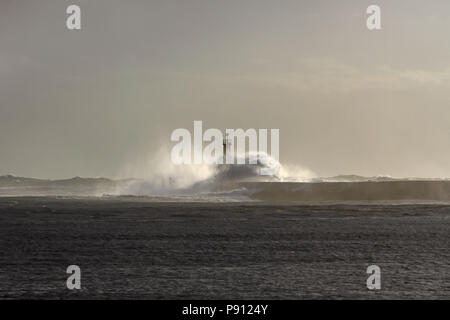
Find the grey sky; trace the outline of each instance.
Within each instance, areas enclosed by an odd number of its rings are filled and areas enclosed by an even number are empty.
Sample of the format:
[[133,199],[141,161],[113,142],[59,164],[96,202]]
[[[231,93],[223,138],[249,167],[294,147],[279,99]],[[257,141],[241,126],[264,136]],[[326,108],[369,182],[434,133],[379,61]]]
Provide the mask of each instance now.
[[[0,0],[0,174],[12,173],[18,175],[51,178],[78,176],[99,176],[116,177],[123,168],[145,154],[171,144],[169,138],[172,130],[179,127],[192,128],[193,120],[203,120],[205,127],[228,128],[280,128],[280,162],[305,166],[321,176],[352,173],[366,175],[389,174],[395,176],[450,177],[450,37],[450,4],[448,0],[408,1],[295,1],[239,0],[120,1],[104,0],[41,1]],[[382,31],[368,31],[365,26],[366,9],[369,4],[379,4],[382,10]],[[82,8],[82,31],[66,30],[66,6],[77,3]]]

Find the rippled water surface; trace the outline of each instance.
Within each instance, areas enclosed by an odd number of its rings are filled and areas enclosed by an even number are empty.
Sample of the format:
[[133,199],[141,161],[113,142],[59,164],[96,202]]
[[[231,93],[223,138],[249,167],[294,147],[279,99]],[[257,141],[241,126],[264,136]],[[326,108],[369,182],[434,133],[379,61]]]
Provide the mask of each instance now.
[[[160,203],[129,199],[0,198],[0,298],[83,298],[194,299],[245,298],[259,299],[376,298],[450,298],[450,205],[283,205],[204,203]],[[66,287],[66,267],[72,264],[80,265],[82,272],[82,291],[69,291]],[[372,264],[380,265],[382,274],[382,287],[380,291],[369,291],[366,287],[366,267]]]

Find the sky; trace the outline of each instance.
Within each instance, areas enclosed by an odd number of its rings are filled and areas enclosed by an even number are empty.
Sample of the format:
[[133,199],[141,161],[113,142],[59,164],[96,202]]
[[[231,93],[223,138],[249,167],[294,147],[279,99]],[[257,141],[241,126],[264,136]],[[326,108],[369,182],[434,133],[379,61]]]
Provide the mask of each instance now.
[[[0,0],[0,173],[51,179],[74,177],[123,177],[125,168],[145,157],[171,148],[170,133],[177,128],[193,129],[193,120],[202,120],[204,128],[280,128],[280,163],[308,168],[321,177],[341,174],[388,175],[399,177],[450,177],[450,37],[450,2],[446,0],[396,0],[289,1],[285,0],[170,0],[146,1],[92,0],[50,1]],[[369,31],[366,26],[366,8],[372,4],[380,5],[382,30]],[[81,7],[81,30],[68,30],[66,9],[71,3]]]

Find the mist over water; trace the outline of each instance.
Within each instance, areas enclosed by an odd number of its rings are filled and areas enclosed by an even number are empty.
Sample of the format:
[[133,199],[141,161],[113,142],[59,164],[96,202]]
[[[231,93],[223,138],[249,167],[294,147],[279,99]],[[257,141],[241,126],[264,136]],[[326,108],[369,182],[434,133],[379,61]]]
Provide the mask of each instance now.
[[127,187],[119,191],[120,194],[139,195],[166,195],[175,190],[179,190],[187,188],[200,181],[206,180],[214,175],[216,171],[216,167],[204,164],[202,165],[177,165],[172,162],[170,158],[170,153],[167,148],[161,147],[159,151],[147,154],[137,161],[127,164],[120,175],[121,178],[127,178],[132,177],[133,179]]
[[[450,202],[450,181],[446,179],[395,178],[387,175],[367,177],[351,174],[328,177],[322,177],[308,169],[297,165],[284,165],[264,153],[257,154],[257,164],[229,165],[175,165],[170,158],[170,152],[163,146],[159,151],[151,153],[127,164],[115,180],[100,178],[82,178],[78,177],[62,180],[44,180],[11,176],[0,176],[0,196],[72,196],[103,197],[140,197],[149,201],[188,201],[232,202],[247,201],[286,202],[333,202],[364,201],[421,203],[426,202]],[[251,155],[237,155],[247,163]]]
[[332,201],[336,202],[359,201],[403,202],[414,203],[450,201],[450,181],[443,179],[427,179],[403,178],[399,179],[386,175],[367,177],[352,174],[329,177],[321,177],[307,168],[297,165],[284,165],[264,153],[257,154],[257,164],[248,164],[248,159],[256,154],[237,155],[237,158],[244,158],[247,164],[243,165],[176,165],[171,162],[168,150],[161,149],[158,153],[152,154],[140,163],[130,164],[124,172],[124,176],[132,176],[135,178],[116,190],[114,195],[123,196],[164,197],[178,201],[251,201],[314,202]]
[[[308,169],[297,166],[284,166],[279,162],[266,153],[262,152],[247,154],[237,154],[236,163],[243,159],[246,164],[224,165],[213,164],[209,165],[205,164],[174,164],[169,157],[170,153],[163,147],[158,153],[147,156],[145,161],[126,166],[123,175],[135,177],[128,185],[117,192],[118,195],[155,196],[167,196],[214,197],[223,196],[228,199],[242,199],[246,189],[238,184],[245,182],[309,182],[316,178],[315,174]],[[258,160],[256,164],[249,164],[251,157]]]

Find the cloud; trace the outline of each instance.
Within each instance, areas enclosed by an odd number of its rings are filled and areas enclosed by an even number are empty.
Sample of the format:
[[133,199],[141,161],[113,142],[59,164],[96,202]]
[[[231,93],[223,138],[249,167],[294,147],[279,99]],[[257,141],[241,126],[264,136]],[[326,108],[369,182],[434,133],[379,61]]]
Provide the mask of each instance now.
[[[251,75],[242,75],[241,78],[265,86],[274,86],[286,88],[297,91],[320,93],[348,93],[366,91],[385,90],[389,91],[427,88],[450,87],[450,68],[446,68],[439,71],[415,69],[398,69],[387,66],[376,66],[358,67],[342,63],[332,59],[302,59],[290,64],[292,70],[281,72],[262,71]],[[278,70],[281,68],[271,68]]]

